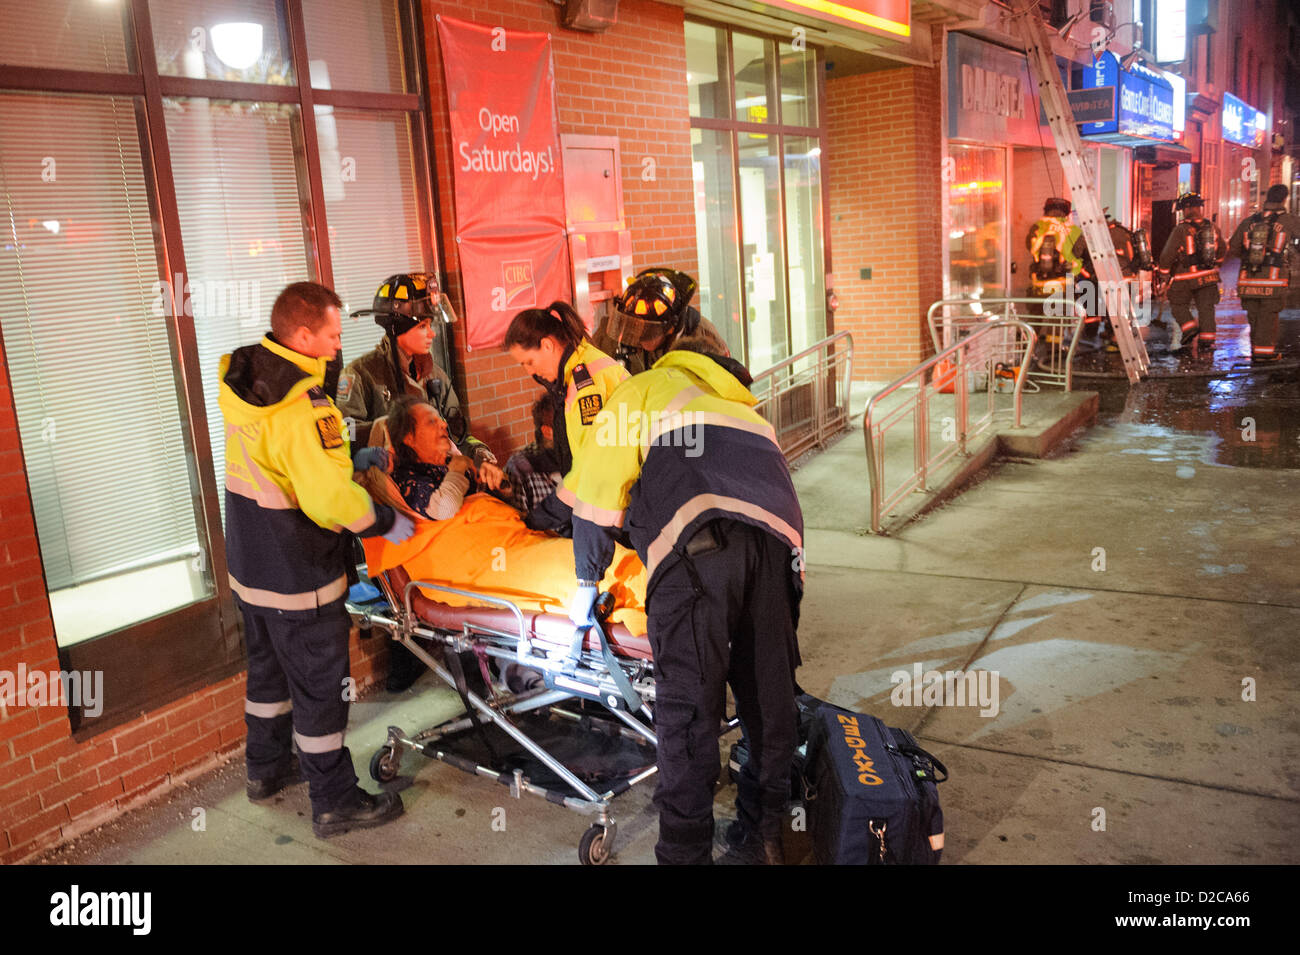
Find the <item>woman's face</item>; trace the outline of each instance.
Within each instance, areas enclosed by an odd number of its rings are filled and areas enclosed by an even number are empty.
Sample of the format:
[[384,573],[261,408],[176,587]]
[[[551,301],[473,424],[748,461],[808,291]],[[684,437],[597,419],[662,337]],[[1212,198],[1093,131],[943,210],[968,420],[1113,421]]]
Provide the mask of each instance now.
[[563,354],[563,349],[558,340],[549,336],[542,339],[537,349],[526,349],[518,345],[511,346],[508,353],[528,374],[537,376],[547,381],[556,382],[560,374],[560,360]]
[[432,405],[422,403],[412,406],[412,415],[415,420],[415,427],[411,434],[406,435],[403,440],[423,463],[440,465],[445,464],[453,450],[446,423]]

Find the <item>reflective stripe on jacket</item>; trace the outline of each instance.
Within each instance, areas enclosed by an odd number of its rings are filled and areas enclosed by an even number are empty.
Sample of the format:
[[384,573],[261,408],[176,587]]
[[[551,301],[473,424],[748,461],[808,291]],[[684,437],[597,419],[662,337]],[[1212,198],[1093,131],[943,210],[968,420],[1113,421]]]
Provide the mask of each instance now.
[[[590,340],[583,340],[569,355],[563,367],[562,380],[565,384],[563,424],[571,461],[569,471],[565,474],[556,490],[557,496],[571,508],[577,500],[573,490],[577,485],[577,474],[584,447],[592,433],[595,420],[618,385],[628,378],[628,373],[618,362],[600,350]],[[555,444],[560,445],[560,440],[557,435]]]
[[[757,399],[712,356],[686,351],[671,351],[649,371],[631,378],[617,388],[596,420],[578,477],[574,515],[575,566],[579,579],[601,579],[612,548],[596,531],[624,526],[647,569],[651,589],[658,571],[676,562],[674,556],[705,523],[721,517],[750,523],[786,541],[793,551],[802,551],[803,519],[789,471],[770,424],[752,409]],[[802,561],[792,557],[792,572],[802,577]]]
[[393,510],[373,503],[365,491],[353,482],[349,444],[341,414],[324,392],[323,379],[328,359],[307,357],[282,346],[269,335],[258,344],[241,348],[221,359],[219,404],[226,422],[226,555],[233,589],[247,603],[284,610],[308,610],[343,596],[351,557],[349,531],[363,535],[386,532],[393,522]]

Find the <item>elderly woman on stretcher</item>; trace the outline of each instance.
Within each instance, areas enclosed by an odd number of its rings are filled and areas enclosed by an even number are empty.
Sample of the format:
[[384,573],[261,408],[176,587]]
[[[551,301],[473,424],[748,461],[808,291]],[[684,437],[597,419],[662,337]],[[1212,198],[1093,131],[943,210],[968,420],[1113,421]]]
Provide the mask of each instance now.
[[[393,450],[391,475],[379,467],[369,467],[358,480],[378,500],[400,508],[417,522],[415,534],[399,545],[380,538],[363,540],[369,573],[376,575],[397,566],[404,567],[410,578],[510,600],[526,610],[565,615],[574,589],[572,546],[570,540],[527,528],[518,509],[484,491],[507,492],[500,474],[478,472],[471,459],[458,452],[434,406],[416,399],[402,398],[389,412],[386,431]],[[638,634],[645,633],[645,569],[634,551],[620,547],[601,587],[612,594],[616,608],[610,618]],[[474,601],[431,589],[426,596],[459,607]]]

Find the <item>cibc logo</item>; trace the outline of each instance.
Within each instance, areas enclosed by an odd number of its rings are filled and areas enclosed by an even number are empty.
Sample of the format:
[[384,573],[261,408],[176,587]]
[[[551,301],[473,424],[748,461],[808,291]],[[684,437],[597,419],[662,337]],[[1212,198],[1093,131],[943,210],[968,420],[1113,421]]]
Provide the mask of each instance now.
[[507,306],[514,308],[535,307],[536,294],[533,278],[533,266],[531,260],[502,261],[503,284]]

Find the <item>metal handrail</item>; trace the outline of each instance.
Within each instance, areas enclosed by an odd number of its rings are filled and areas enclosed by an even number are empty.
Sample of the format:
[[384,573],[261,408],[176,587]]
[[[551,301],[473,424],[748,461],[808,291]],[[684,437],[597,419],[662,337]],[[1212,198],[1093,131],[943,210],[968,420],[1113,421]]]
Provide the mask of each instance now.
[[[992,354],[984,362],[988,384],[988,409],[972,429],[969,417],[968,372],[975,370],[967,363],[967,355],[986,338],[1012,329],[1025,334],[1025,349],[1016,378],[1014,390],[1014,428],[1022,427],[1022,392],[1038,335],[1029,323],[1019,319],[1003,319],[984,326],[946,348],[889,384],[868,401],[863,420],[871,498],[871,531],[880,534],[882,516],[890,510],[908,493],[914,490],[925,491],[929,472],[957,454],[967,455],[967,442],[991,424],[994,412],[995,383]],[[939,384],[930,372],[941,363],[951,361],[954,365],[951,379],[954,384],[957,429],[954,441],[932,457],[929,452],[928,401],[938,390]],[[910,410],[914,416],[914,449],[912,474],[886,498],[884,484],[884,432]],[[890,410],[877,420],[876,413],[881,402],[914,381],[917,386],[915,397]]]
[[[1062,385],[1065,391],[1072,391],[1072,366],[1076,348],[1087,314],[1082,304],[1072,298],[1050,297],[991,298],[961,297],[941,300],[932,304],[927,311],[926,318],[936,352],[943,347],[936,320],[937,312],[945,308],[962,308],[974,306],[981,309],[979,313],[944,315],[943,320],[962,328],[1002,318],[1022,320],[1044,334],[1050,345],[1046,366],[1031,370],[1029,376],[1033,381]],[[1016,305],[1041,310],[1048,302],[1056,309],[1067,303],[1073,308],[1074,315],[1058,315],[1026,314],[1019,311]],[[1063,356],[1061,347],[1063,338],[1068,332],[1069,344]],[[1001,316],[986,306],[1001,306]]]
[[[812,447],[823,446],[828,436],[846,429],[850,415],[853,351],[852,335],[845,330],[826,338],[796,354],[775,364],[754,376],[751,391],[760,397],[754,409],[772,423],[781,451],[791,461]],[[804,418],[784,423],[780,398],[798,388],[811,386],[813,397],[813,411],[811,420]],[[836,369],[836,399],[832,402],[827,401],[826,386],[831,380],[831,370]],[[795,365],[814,355],[817,359],[809,368],[795,370]],[[765,385],[766,394],[758,395]]]

